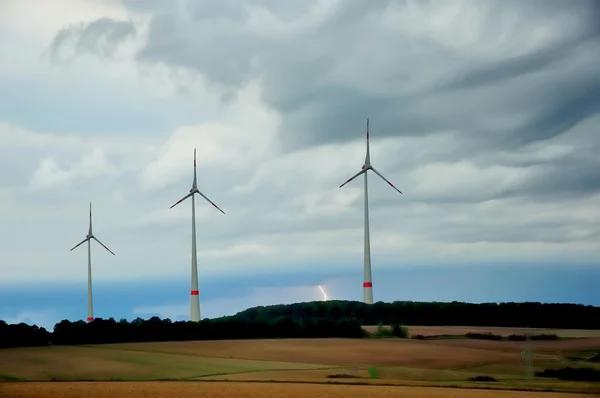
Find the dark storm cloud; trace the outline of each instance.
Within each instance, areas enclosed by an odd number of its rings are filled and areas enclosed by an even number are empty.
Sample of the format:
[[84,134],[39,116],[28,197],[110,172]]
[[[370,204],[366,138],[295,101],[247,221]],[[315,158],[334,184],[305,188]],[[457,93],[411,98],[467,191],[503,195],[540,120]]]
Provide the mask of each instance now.
[[[529,38],[537,27],[563,33],[537,50],[503,58],[501,54],[489,61],[471,61],[460,54],[461,48],[451,49],[433,40],[413,40],[385,27],[381,22],[388,8],[394,6],[408,7],[406,2],[378,2],[344,1],[323,20],[294,33],[258,32],[247,24],[252,11],[260,7],[270,12],[279,23],[286,24],[308,14],[317,2],[282,2],[265,0],[248,2],[230,1],[180,2],[176,3],[125,1],[125,5],[136,11],[151,12],[147,43],[137,56],[141,62],[159,63],[196,70],[226,89],[225,98],[230,98],[235,90],[252,80],[261,80],[264,101],[283,114],[282,135],[285,149],[354,139],[364,131],[364,118],[370,117],[377,136],[422,136],[446,129],[460,130],[468,144],[465,148],[468,153],[502,147],[516,147],[555,136],[597,111],[600,72],[596,71],[569,80],[549,78],[521,92],[515,78],[549,69],[560,69],[560,61],[575,56],[574,49],[588,43],[587,51],[600,51],[597,1],[580,0],[569,4],[562,1],[481,1],[471,6],[482,11],[478,16],[486,23],[484,31],[472,33],[493,39],[503,34],[512,34]],[[103,18],[88,24],[67,28],[56,35],[52,48],[54,54],[68,37],[78,36],[77,51],[94,51],[110,56],[119,41],[135,32],[132,24]],[[485,120],[491,115],[509,118],[516,109],[522,112],[524,107],[531,107],[530,115],[522,125],[497,134],[489,134],[488,129],[494,129],[493,123]],[[355,51],[365,54],[363,69],[355,73],[353,82],[333,81],[325,77],[349,60]],[[405,89],[415,79],[428,72],[419,68],[419,61],[425,66],[439,64],[440,70],[458,62],[459,68],[451,68],[420,89]],[[376,61],[386,57],[390,65],[398,65],[397,70],[378,71]],[[375,87],[371,89],[354,83],[379,79],[388,90]],[[477,95],[490,97],[501,95],[506,101],[475,98],[473,88],[489,87]],[[457,15],[457,26],[476,23],[466,15]],[[517,85],[512,91],[499,92],[498,85]],[[427,110],[414,108],[418,102],[429,103]],[[407,62],[415,67],[410,70],[401,68]],[[415,2],[419,5],[432,6],[432,2]],[[101,36],[107,41],[101,45]]]
[[[469,119],[485,119],[485,113],[473,115],[467,107],[456,113],[453,122],[437,117],[435,107],[428,116],[411,112],[411,102],[432,98],[447,90],[460,90],[468,97],[470,87],[509,83],[515,77],[553,67],[556,62],[573,55],[571,49],[581,43],[598,40],[597,5],[593,0],[566,4],[560,1],[514,2],[481,2],[472,7],[488,7],[486,18],[490,25],[488,35],[498,35],[517,28],[527,36],[527,24],[548,25],[547,29],[564,29],[564,35],[537,51],[473,66],[465,64],[463,70],[446,76],[445,82],[417,92],[376,93],[338,83],[328,82],[321,77],[331,72],[334,65],[344,64],[353,47],[398,45],[382,51],[407,52],[401,36],[395,39],[378,24],[387,7],[405,3],[391,2],[380,3],[346,1],[325,21],[289,38],[256,34],[242,24],[249,18],[250,8],[228,2],[188,2],[186,11],[191,19],[186,27],[180,27],[181,34],[173,34],[177,13],[159,12],[151,20],[149,44],[139,53],[139,59],[148,62],[159,62],[198,70],[211,80],[234,89],[253,79],[261,79],[265,101],[283,114],[284,147],[290,150],[302,146],[355,139],[363,129],[364,119],[370,116],[378,127],[379,136],[424,135],[446,128],[462,129],[466,138],[479,136],[476,126]],[[488,150],[495,145],[517,146],[556,135],[597,110],[597,103],[593,93],[570,93],[546,99],[545,112],[531,114],[530,120],[522,127],[476,145]],[[291,16],[305,15],[313,4],[293,2],[287,3],[265,1],[244,3],[252,7],[263,6],[283,23],[289,22]],[[438,50],[439,60],[443,68],[444,56],[452,57],[452,53],[435,43],[423,42],[419,46]],[[390,85],[400,85],[419,72],[404,73],[399,69],[397,75],[391,74]],[[544,83],[561,93],[569,90],[570,82],[550,80]],[[576,24],[564,27],[557,25],[553,18],[560,14],[569,15]],[[371,67],[371,59],[365,58],[363,79],[368,80],[379,72]],[[519,26],[504,21],[503,16],[507,10],[518,16]],[[507,105],[488,110],[497,113],[510,113],[512,99],[507,98]],[[584,83],[589,87],[598,88],[598,74]],[[381,55],[381,51],[373,50],[375,55]],[[389,62],[399,62],[392,57]]]
[[[522,8],[523,14],[533,14],[529,17],[542,16],[548,13],[570,13],[581,22],[560,38],[552,45],[531,53],[507,58],[488,65],[480,65],[476,68],[468,69],[454,78],[446,87],[441,87],[440,90],[447,89],[462,89],[475,86],[491,84],[541,70],[550,66],[563,58],[573,56],[573,48],[589,41],[596,41],[600,32],[600,25],[598,21],[600,14],[600,3],[594,0],[583,0],[572,3],[561,1],[534,0],[517,4],[513,1],[513,6],[517,5]],[[498,12],[502,12],[501,4],[497,4]],[[505,1],[505,6],[510,2]]]
[[600,192],[600,162],[596,159],[581,159],[574,156],[572,156],[537,168],[534,176],[526,181],[511,188],[506,190],[505,196],[525,195],[537,198],[542,201],[544,197],[550,200],[568,197],[579,197]]
[[59,61],[61,57],[60,52],[63,46],[69,41],[74,40],[74,49],[76,54],[86,52],[96,54],[106,58],[111,58],[118,46],[122,41],[129,37],[135,36],[136,32],[134,25],[131,21],[118,21],[108,18],[101,18],[91,22],[72,25],[63,29],[56,34],[50,46],[50,55],[53,61]]
[[[282,115],[280,138],[283,150],[292,151],[304,147],[364,138],[365,118],[370,117],[373,140],[396,136],[423,137],[451,130],[459,144],[422,156],[399,157],[391,166],[407,169],[429,162],[494,159],[496,165],[515,165],[513,161],[495,155],[499,152],[517,152],[535,143],[544,143],[560,136],[600,111],[600,41],[599,6],[596,0],[560,1],[556,0],[451,2],[369,2],[354,0],[343,1],[319,19],[314,17],[296,30],[282,29],[315,12],[316,1],[214,1],[169,2],[124,2],[131,10],[151,13],[147,42],[137,55],[138,62],[160,64],[197,71],[224,90],[223,97],[228,98],[251,80],[261,84],[263,100]],[[568,194],[586,194],[598,191],[599,161],[594,158],[581,159],[578,137],[573,137],[574,153],[555,164],[541,166],[533,160],[527,167],[538,167],[533,181],[507,186],[501,190],[480,195],[479,200],[486,200],[491,196],[546,195],[555,187]],[[102,19],[80,28],[78,47],[106,51],[98,48],[99,38],[108,31],[112,42],[135,32],[127,23]],[[386,19],[396,11],[413,15],[411,6],[423,7],[421,19],[435,14],[437,22],[414,20],[412,25],[419,27],[428,23],[434,33],[416,34],[396,30]],[[251,26],[249,22],[258,8],[268,11],[280,26],[267,23]],[[58,33],[53,47],[57,48],[74,27]],[[442,199],[459,202],[468,199],[457,192]],[[448,23],[452,29],[434,31]]]
[[555,102],[549,102],[543,111],[522,128],[517,131],[511,138],[512,144],[516,147],[536,141],[548,139],[561,134],[573,127],[590,116],[596,114],[600,111],[600,76],[593,81],[590,81],[586,87],[580,87],[580,90],[575,90],[568,88],[559,96]]
[[[539,222],[529,222],[523,225],[519,225],[519,220],[514,220],[506,220],[506,223],[488,222],[477,221],[462,225],[449,223],[445,224],[445,228],[437,231],[429,236],[430,238],[448,242],[463,243],[485,242],[502,243],[516,243],[533,242],[556,243],[566,243],[574,240],[569,234],[573,226],[555,221]],[[588,234],[580,239],[591,242],[598,238],[598,231],[592,231]]]

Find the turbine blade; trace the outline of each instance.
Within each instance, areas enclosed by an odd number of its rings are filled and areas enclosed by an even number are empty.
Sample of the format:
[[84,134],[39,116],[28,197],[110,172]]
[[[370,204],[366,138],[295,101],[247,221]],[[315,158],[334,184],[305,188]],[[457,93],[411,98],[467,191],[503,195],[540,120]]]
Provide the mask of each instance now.
[[194,175],[193,184],[193,188],[197,188],[197,180],[196,163],[196,148],[194,148]]
[[69,250],[71,251],[78,247],[82,244],[89,240],[90,238],[88,237],[86,238],[71,249]]
[[374,172],[386,182],[387,182],[388,186],[389,184],[390,186],[401,194],[403,193],[398,189],[388,180],[379,172],[374,168],[371,168],[373,171]]
[[185,196],[177,202],[170,207],[171,208],[172,208],[177,205],[184,201],[186,199],[192,196],[193,194],[193,192],[191,192]]
[[92,238],[93,239],[106,249],[108,251],[112,254],[115,255],[115,253],[114,253],[106,246],[95,237],[93,235]]
[[198,193],[206,200],[210,203],[217,209],[224,214],[226,213],[222,210],[206,196],[201,192],[198,190],[195,191]]
[[354,179],[362,174],[363,174],[367,171],[366,167],[365,169],[363,169],[357,173],[356,174],[341,185],[338,187],[340,188],[342,187]]
[[366,154],[365,163],[366,165],[370,164],[370,153],[369,134],[369,120],[367,117],[366,134],[367,146],[367,150]]

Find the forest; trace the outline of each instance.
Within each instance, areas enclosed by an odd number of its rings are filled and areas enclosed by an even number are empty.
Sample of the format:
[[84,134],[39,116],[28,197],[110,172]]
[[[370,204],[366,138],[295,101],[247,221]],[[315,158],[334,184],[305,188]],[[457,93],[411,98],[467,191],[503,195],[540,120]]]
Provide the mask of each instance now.
[[205,319],[200,322],[176,321],[155,317],[145,320],[138,318],[131,321],[97,318],[91,322],[63,320],[55,325],[51,332],[37,326],[23,323],[12,325],[0,320],[0,347],[37,346],[54,344],[58,345],[190,340],[339,337],[358,338],[367,336],[361,325],[424,325],[521,327],[544,328],[600,329],[600,307],[573,304],[521,303],[488,303],[478,304],[455,302],[380,302],[370,305],[354,301],[314,301],[285,305],[260,306],[248,309],[231,316],[212,319]]
[[600,329],[600,307],[588,306],[577,304],[562,304],[531,302],[484,303],[478,304],[459,302],[424,302],[398,301],[390,303],[378,302],[370,305],[355,301],[315,301],[285,305],[278,305],[255,307],[237,313],[234,317],[239,320],[250,321],[259,319],[270,320],[286,317],[301,322],[307,319],[354,319],[362,325],[393,324],[432,326],[486,326],[578,329]]

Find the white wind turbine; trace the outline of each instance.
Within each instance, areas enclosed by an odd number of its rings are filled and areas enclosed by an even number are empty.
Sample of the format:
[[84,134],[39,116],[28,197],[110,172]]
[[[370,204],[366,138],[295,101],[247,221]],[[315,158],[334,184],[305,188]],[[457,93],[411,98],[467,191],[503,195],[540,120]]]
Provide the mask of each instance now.
[[103,247],[112,254],[115,255],[110,249],[101,242],[93,235],[92,228],[92,205],[90,201],[89,222],[89,230],[86,238],[70,250],[71,251],[78,247],[83,243],[88,242],[88,312],[87,321],[89,322],[93,321],[93,311],[92,288],[91,260],[91,241],[92,239],[99,243]]
[[364,302],[372,305],[373,301],[372,280],[371,267],[370,242],[369,225],[368,189],[367,172],[371,170],[393,188],[401,194],[403,193],[398,189],[379,172],[371,165],[370,158],[369,135],[369,120],[367,117],[367,128],[366,132],[367,144],[366,156],[364,165],[362,166],[362,170],[357,173],[340,186],[340,189],[342,187],[362,174],[364,174],[364,272],[363,295]]
[[197,186],[196,163],[196,149],[194,149],[194,174],[192,187],[187,195],[170,207],[172,208],[190,197],[192,198],[192,247],[191,270],[191,280],[190,303],[190,320],[197,322],[201,320],[200,313],[199,293],[198,282],[197,260],[196,237],[195,210],[195,199],[194,194],[199,194],[207,201],[224,214],[226,213],[222,210],[206,196],[198,190]]

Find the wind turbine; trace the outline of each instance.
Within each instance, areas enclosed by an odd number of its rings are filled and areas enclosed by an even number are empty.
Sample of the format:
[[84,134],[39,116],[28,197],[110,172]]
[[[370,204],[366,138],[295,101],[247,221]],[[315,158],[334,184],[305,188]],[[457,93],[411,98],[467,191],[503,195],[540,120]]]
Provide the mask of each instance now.
[[364,302],[368,304],[373,304],[373,299],[371,265],[370,245],[369,222],[368,189],[367,171],[371,170],[395,190],[401,194],[403,193],[399,190],[378,171],[371,165],[370,158],[369,135],[369,120],[367,117],[367,126],[366,133],[367,145],[365,162],[361,170],[352,177],[338,187],[340,188],[364,173],[364,272],[363,295]]
[[199,194],[207,201],[224,214],[226,213],[222,210],[206,196],[198,190],[197,185],[196,162],[196,150],[194,147],[194,174],[192,187],[187,195],[170,207],[171,209],[191,196],[192,200],[192,246],[191,269],[191,280],[190,303],[190,320],[196,322],[200,321],[200,311],[199,294],[198,281],[197,260],[196,237],[195,212],[195,199],[194,194]]
[[89,322],[93,321],[93,311],[92,288],[91,260],[91,240],[93,239],[108,251],[112,254],[115,255],[110,249],[101,242],[93,235],[92,228],[92,205],[90,201],[89,222],[89,230],[86,238],[70,250],[71,251],[78,247],[82,244],[86,242],[88,243],[88,312],[87,321]]

